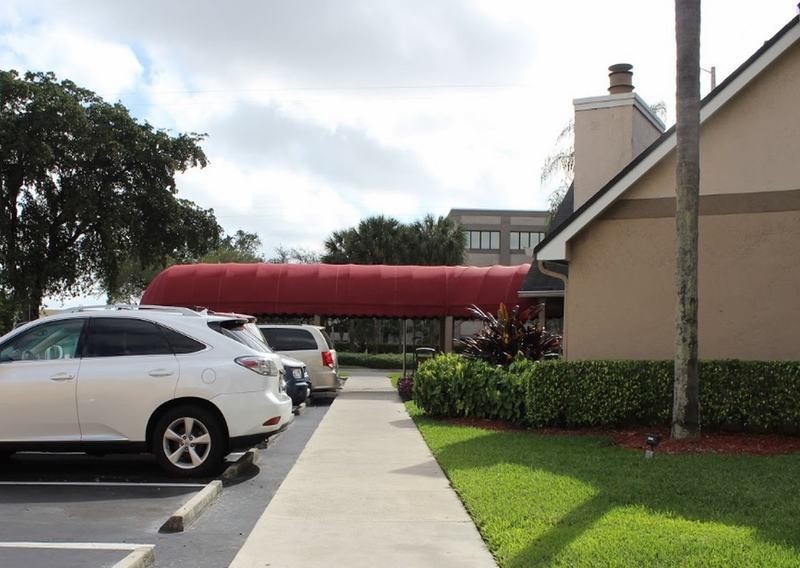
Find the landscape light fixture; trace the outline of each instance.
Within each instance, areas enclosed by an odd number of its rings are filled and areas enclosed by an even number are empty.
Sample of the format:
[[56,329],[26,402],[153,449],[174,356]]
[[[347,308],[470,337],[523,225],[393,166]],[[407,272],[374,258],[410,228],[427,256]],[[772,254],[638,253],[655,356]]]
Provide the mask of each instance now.
[[662,439],[661,434],[651,433],[646,435],[645,440],[646,447],[645,452],[645,458],[648,459],[653,458],[656,448],[660,443]]

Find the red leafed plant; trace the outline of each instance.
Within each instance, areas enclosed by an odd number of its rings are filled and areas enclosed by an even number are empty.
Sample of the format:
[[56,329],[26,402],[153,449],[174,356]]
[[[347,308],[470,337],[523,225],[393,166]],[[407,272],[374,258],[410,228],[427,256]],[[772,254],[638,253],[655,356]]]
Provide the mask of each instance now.
[[559,356],[562,336],[551,333],[536,323],[536,319],[544,306],[540,304],[523,308],[518,305],[509,311],[505,304],[500,304],[497,317],[473,305],[470,310],[476,318],[483,322],[483,328],[472,337],[460,341],[465,345],[463,353],[465,357],[483,360],[493,364],[508,366],[518,357],[534,360]]

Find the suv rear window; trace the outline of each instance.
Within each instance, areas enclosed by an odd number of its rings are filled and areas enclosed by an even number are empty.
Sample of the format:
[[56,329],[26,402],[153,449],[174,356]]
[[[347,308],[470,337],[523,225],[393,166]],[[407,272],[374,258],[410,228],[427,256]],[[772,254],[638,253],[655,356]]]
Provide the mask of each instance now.
[[216,321],[207,323],[210,328],[231,339],[254,350],[261,352],[270,352],[270,348],[245,327],[248,325],[238,321],[232,320],[222,322]]
[[274,328],[265,327],[261,329],[265,336],[269,344],[274,350],[279,351],[317,350],[318,348],[316,341],[310,332],[304,329]]
[[334,349],[334,345],[332,340],[329,335],[325,329],[320,329],[320,332],[323,337],[326,344],[329,350],[333,350]]
[[172,349],[175,354],[185,354],[194,353],[205,349],[205,345],[197,341],[167,327],[159,326],[159,327],[164,334]]

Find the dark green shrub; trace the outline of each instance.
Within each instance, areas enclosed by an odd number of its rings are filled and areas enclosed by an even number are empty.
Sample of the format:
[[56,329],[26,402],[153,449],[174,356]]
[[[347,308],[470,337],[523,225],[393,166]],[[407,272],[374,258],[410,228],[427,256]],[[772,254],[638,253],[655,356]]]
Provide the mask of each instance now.
[[[346,342],[339,340],[335,340],[335,350],[340,351],[354,353],[359,353],[365,350],[372,354],[402,354],[402,345],[398,343],[390,343],[368,344],[360,351],[355,343]],[[408,350],[409,352],[413,352],[413,346],[409,345]]]
[[[530,426],[601,427],[636,425],[669,425],[672,411],[673,361],[515,361],[508,369],[454,355],[446,355],[425,363],[418,372],[413,390],[414,401],[429,414],[454,417],[469,416],[506,420]],[[800,434],[800,362],[779,362],[717,360],[700,362],[700,398],[703,429]]]
[[[545,362],[528,374],[526,404],[528,423],[534,426],[615,426],[632,424],[649,425],[668,425],[672,411],[673,361],[577,361],[573,362]],[[711,430],[800,433],[800,363],[726,360],[700,361],[700,402],[702,427]]]
[[[402,354],[392,354],[388,353],[380,354],[374,354],[343,352],[337,352],[338,362],[340,366],[355,366],[379,369],[402,369]],[[407,368],[413,368],[414,362],[414,356],[411,352],[406,355],[406,362]]]
[[672,362],[660,361],[578,361],[574,362],[548,361],[526,370],[527,388],[526,399],[527,423],[533,426],[605,426],[634,424],[649,425],[667,423],[671,414],[672,386]]
[[710,428],[725,430],[744,430],[756,432],[775,432],[789,434],[800,434],[800,362],[719,360],[721,361],[701,361],[700,366],[700,391],[701,421]]
[[524,406],[525,383],[522,375],[507,370],[499,366],[450,354],[437,357],[422,364],[416,372],[413,391],[413,398],[416,404],[430,414],[453,417],[472,417],[507,420],[513,422],[521,422],[525,415]]

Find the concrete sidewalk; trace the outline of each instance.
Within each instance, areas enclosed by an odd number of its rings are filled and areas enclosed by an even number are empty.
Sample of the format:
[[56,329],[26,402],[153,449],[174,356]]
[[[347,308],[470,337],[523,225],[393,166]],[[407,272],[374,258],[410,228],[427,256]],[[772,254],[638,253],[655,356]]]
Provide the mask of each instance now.
[[344,390],[334,403],[232,563],[231,568],[269,567],[273,568],[346,566],[351,567],[496,567],[495,563],[471,520],[385,376],[378,372],[352,374]]

